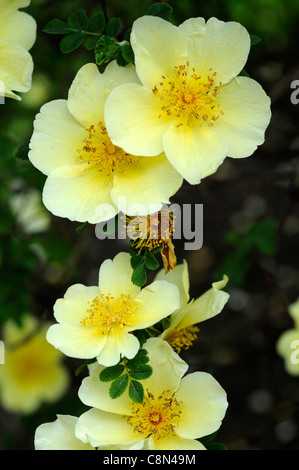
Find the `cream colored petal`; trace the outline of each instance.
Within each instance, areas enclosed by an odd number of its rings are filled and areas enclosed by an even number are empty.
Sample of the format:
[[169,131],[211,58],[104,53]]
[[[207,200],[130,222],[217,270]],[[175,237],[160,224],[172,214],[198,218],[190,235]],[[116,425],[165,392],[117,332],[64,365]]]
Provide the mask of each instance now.
[[54,305],[54,316],[57,321],[61,323],[64,323],[75,326],[79,324],[83,318],[87,315],[87,311],[90,307],[90,304],[95,297],[100,295],[99,287],[95,286],[85,286],[81,284],[76,284],[69,287],[65,293],[63,298],[57,300]]
[[299,299],[298,299],[290,305],[288,310],[290,315],[293,319],[298,329],[299,329]]
[[240,73],[246,63],[250,49],[250,37],[248,32],[241,24],[234,22],[224,22],[214,18],[210,18],[205,25],[203,18],[192,18],[187,20],[179,26],[179,30],[184,33],[187,39],[188,57],[191,66],[195,68],[197,73],[203,76],[207,75],[210,69],[217,74],[215,80],[218,82],[226,83]]
[[24,47],[26,50],[30,50],[35,42],[36,38],[36,31],[37,27],[35,19],[31,16],[25,12],[16,11],[12,13],[7,15],[3,15],[1,10],[0,20],[0,34],[2,38],[8,41],[12,41],[17,43]]
[[82,222],[88,222],[93,225],[106,219],[107,212],[100,207],[110,206],[108,219],[116,214],[116,210],[113,206],[110,196],[112,182],[106,180],[106,176],[95,167],[86,168],[86,172],[82,170],[83,166],[78,165],[76,166],[67,166],[59,168],[51,172],[46,181],[43,192],[43,201],[48,210],[58,217],[65,217],[73,221]]
[[169,315],[179,308],[180,302],[179,292],[178,287],[166,281],[155,281],[148,286],[142,289],[136,298],[136,302],[138,303],[138,310],[136,311],[135,328],[138,329],[146,328],[156,323]]
[[108,335],[106,343],[101,352],[97,355],[97,359],[98,363],[108,367],[115,365],[119,362],[121,358],[126,357],[131,360],[137,353],[140,346],[138,339],[134,335],[130,334],[123,328],[115,332],[113,331]]
[[163,135],[170,125],[172,121],[163,115],[159,118],[161,114],[161,104],[159,98],[149,90],[137,84],[132,83],[130,84],[124,84],[114,88],[108,97],[105,106],[105,122],[108,133],[113,143],[132,155],[145,156],[156,156],[162,153],[163,149],[162,141]]
[[113,60],[106,66],[105,71],[103,75],[104,88],[105,100],[112,90],[115,87],[125,83],[136,83],[140,84],[140,81],[136,72],[136,68],[133,64],[129,64],[125,66],[119,66],[115,60]]
[[184,439],[178,436],[174,435],[169,436],[156,440],[151,437],[149,439],[148,446],[149,450],[202,450],[206,450],[204,446],[199,441],[191,439]]
[[35,450],[95,450],[88,442],[84,443],[75,436],[75,426],[78,420],[77,417],[66,415],[57,415],[57,418],[54,422],[41,424],[36,430],[34,440]]
[[99,409],[103,411],[124,415],[129,415],[132,410],[132,402],[127,392],[116,399],[112,399],[109,394],[109,389],[111,385],[111,382],[102,382],[99,378],[99,374],[104,367],[97,365],[90,376],[84,378],[78,391],[78,395],[81,401],[87,406]]
[[88,136],[85,130],[73,117],[68,110],[66,100],[55,100],[43,105],[34,122],[34,131],[31,139],[29,157],[34,166],[47,175],[53,170],[60,167],[68,165],[75,165],[78,157],[77,149],[82,149],[84,144],[83,142]]
[[165,204],[169,203],[169,198],[176,193],[182,184],[183,180],[181,176],[168,161],[164,154],[151,158],[143,157],[137,157],[137,162],[129,165],[123,173],[116,173],[114,177],[113,187],[111,193],[111,197],[116,207],[122,212],[129,215],[145,215],[156,212]]
[[224,417],[228,405],[225,392],[218,382],[209,374],[202,372],[195,372],[184,377],[181,382],[178,390],[175,395],[178,401],[181,401],[180,410],[181,412],[180,419],[176,428],[176,434],[183,438],[194,439],[206,436],[218,430]]
[[247,77],[238,77],[226,85],[222,87],[217,97],[217,101],[224,114],[214,124],[214,129],[221,137],[227,141],[230,147],[227,156],[234,158],[242,158],[250,156],[256,150],[257,146],[264,142],[265,135],[265,131],[270,121],[271,116],[270,103],[270,99],[259,84],[254,80]]
[[276,350],[279,355],[284,359],[284,365],[286,370],[290,375],[295,376],[299,376],[299,329],[291,329],[282,333],[278,340],[276,344]]
[[158,17],[150,16],[143,16],[134,22],[131,35],[131,43],[134,51],[136,68],[139,77],[142,83],[150,90],[161,81],[162,76],[174,70],[174,67],[185,63],[187,53],[185,37],[180,30],[169,22]]
[[201,179],[206,177],[216,172],[218,168],[228,154],[229,148],[227,142],[210,128],[200,127],[195,124],[189,127],[185,126],[178,127],[174,124],[168,129],[164,136],[163,141],[164,150],[167,157],[178,172],[191,184],[196,184],[200,183]]
[[81,67],[76,76],[70,88],[68,95],[67,105],[70,112],[74,117],[84,128],[88,128],[92,125],[96,125],[104,120],[104,106],[105,102],[104,89],[104,81],[103,77],[95,63],[89,63]]
[[47,341],[66,355],[70,357],[81,359],[91,359],[95,357],[100,353],[106,342],[107,336],[99,333],[96,326],[90,326],[80,325],[76,326],[68,324],[54,324],[49,329],[47,335]]
[[11,13],[19,8],[24,8],[30,5],[31,0],[1,0],[0,3],[0,7],[3,14]]
[[113,260],[109,259],[105,260],[100,267],[99,276],[99,287],[102,294],[110,295],[116,298],[120,297],[121,294],[130,295],[133,301],[140,291],[140,288],[131,282],[131,277],[133,271],[130,262],[130,254],[121,252],[116,255]]
[[160,338],[149,338],[143,346],[148,352],[150,360],[149,364],[151,365],[153,372],[151,376],[142,382],[145,390],[148,389],[150,393],[154,394],[154,396],[159,396],[164,391],[169,390],[172,392],[176,391],[178,387],[182,377],[188,369],[188,364],[180,358],[178,354],[174,352],[170,345],[165,341]]
[[137,441],[141,441],[138,433],[134,433],[133,428],[130,424],[128,424],[125,417],[114,413],[110,413],[95,409],[91,409],[79,417],[76,427],[76,437],[84,442],[88,442],[89,438],[93,442],[102,445],[112,445],[133,443],[132,445]]
[[0,95],[3,94],[2,88],[4,87],[4,95],[8,97],[20,100],[21,98],[16,95],[14,91],[23,93],[28,91],[31,87],[33,67],[32,57],[24,47],[14,42],[4,40],[0,40],[0,55],[1,59],[0,66],[0,74],[1,86]]
[[188,266],[186,260],[183,260],[183,263],[176,266],[175,270],[171,270],[169,273],[165,274],[165,270],[163,269],[160,270],[155,277],[155,280],[165,280],[176,285],[178,287],[180,294],[180,309],[187,304],[190,298],[189,293],[189,286],[190,288],[189,277]]
[[197,299],[195,300],[189,305],[177,326],[180,329],[188,327],[209,319],[215,316],[220,313],[223,309],[229,298],[229,294],[221,290],[225,287],[228,281],[227,275],[226,277],[225,275],[222,281],[215,282],[212,284],[212,288],[207,291]]

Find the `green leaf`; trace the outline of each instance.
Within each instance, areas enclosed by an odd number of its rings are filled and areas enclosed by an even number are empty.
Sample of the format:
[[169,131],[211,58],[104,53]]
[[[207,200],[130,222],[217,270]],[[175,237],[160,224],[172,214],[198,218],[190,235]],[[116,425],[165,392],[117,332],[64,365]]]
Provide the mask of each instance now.
[[110,397],[114,399],[117,398],[122,395],[127,387],[129,382],[129,378],[128,374],[124,374],[118,378],[113,381],[109,389],[109,393]]
[[76,32],[69,34],[62,39],[60,43],[60,48],[61,52],[65,53],[69,53],[72,52],[78,48],[83,43],[85,38],[85,34],[81,32]]
[[126,365],[129,369],[134,369],[136,366],[148,363],[149,362],[148,351],[145,349],[139,349],[139,350],[135,357],[129,360],[127,360]]
[[86,38],[85,45],[86,49],[90,50],[94,49],[99,39],[99,36],[88,36],[90,37]]
[[239,76],[251,77],[250,76],[246,71],[247,70],[243,69],[242,70],[239,74]]
[[69,16],[68,21],[69,26],[79,31],[86,31],[88,26],[88,17],[86,11],[83,9],[81,9]]
[[120,32],[121,28],[121,22],[120,18],[111,18],[108,22],[106,26],[105,31],[107,35],[113,38],[117,37]]
[[96,362],[96,358],[91,359],[85,360],[83,364],[78,367],[75,371],[75,376],[78,376],[81,371],[87,366],[92,363]]
[[30,150],[29,143],[31,142],[27,141],[19,147],[16,153],[16,158],[23,160],[28,160],[28,154]]
[[130,382],[129,391],[129,396],[134,402],[139,403],[143,403],[144,395],[144,390],[142,385],[140,382],[133,380]]
[[86,224],[86,222],[84,222],[80,224],[76,227],[76,230],[75,228],[76,233],[80,233]]
[[261,38],[255,35],[250,35],[250,37],[251,45],[255,45],[261,42]]
[[205,445],[206,449],[209,450],[227,450],[227,448],[224,444],[218,443],[209,443]]
[[134,63],[134,53],[131,44],[128,43],[128,44],[123,45],[121,48],[121,52],[123,57],[127,62],[128,63]]
[[208,442],[212,440],[217,436],[218,432],[219,431],[215,431],[214,433],[207,435],[199,439],[200,441],[200,442],[204,443]]
[[117,364],[117,365],[109,367],[107,367],[100,372],[99,376],[100,380],[104,382],[108,382],[116,379],[123,373],[125,369],[124,365],[120,364]]
[[89,21],[89,31],[100,34],[104,31],[105,25],[105,17],[103,12],[99,12],[99,13],[91,17]]
[[145,263],[140,263],[133,271],[131,278],[131,280],[133,284],[138,286],[141,287],[146,283],[147,279],[146,268]]
[[148,364],[141,364],[135,366],[133,370],[132,368],[129,373],[131,378],[137,380],[144,380],[150,377],[151,376],[153,371],[151,366]]
[[150,252],[146,252],[145,257],[145,262],[146,268],[150,269],[151,270],[155,270],[159,268],[159,263],[156,259],[154,255]]
[[116,60],[118,65],[123,67],[127,65],[128,63],[128,61],[123,57],[122,50],[122,49],[121,46],[116,57]]
[[114,41],[114,40],[107,36],[102,36],[98,41],[95,48],[96,63],[99,65],[109,62],[115,55],[118,51],[120,47],[119,44]]
[[140,344],[140,347],[144,346],[143,345],[147,340],[150,336],[148,332],[145,330],[136,330],[135,332],[134,330],[134,335],[138,340]]
[[45,32],[51,34],[66,34],[73,31],[73,29],[67,24],[61,20],[59,19],[51,19],[43,30]]
[[144,259],[143,255],[137,254],[136,255],[132,255],[130,259],[131,267],[134,269],[136,269],[140,264],[144,263]]
[[172,8],[169,4],[165,3],[153,3],[147,10],[145,14],[145,15],[156,16],[157,16],[164,19],[165,20],[169,21],[172,13]]

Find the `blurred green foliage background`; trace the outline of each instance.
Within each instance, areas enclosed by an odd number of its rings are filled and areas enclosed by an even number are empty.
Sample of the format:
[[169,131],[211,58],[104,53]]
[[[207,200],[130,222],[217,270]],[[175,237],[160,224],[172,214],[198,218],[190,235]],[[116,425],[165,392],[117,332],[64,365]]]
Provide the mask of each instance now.
[[[201,0],[173,0],[173,21],[176,25],[191,17],[203,16],[207,19],[212,16],[225,21],[231,20],[241,22],[251,34],[261,37],[261,42],[252,47],[246,69],[250,76],[260,82],[271,98],[273,116],[266,134],[266,142],[251,157],[241,160],[227,159],[217,172],[197,186],[183,185],[171,202],[203,204],[204,214],[203,228],[204,238],[203,247],[197,251],[184,252],[184,240],[176,240],[176,252],[179,262],[186,258],[190,267],[191,297],[197,297],[225,272],[231,278],[228,287],[231,297],[223,313],[203,325],[193,349],[184,353],[191,370],[204,370],[213,374],[228,393],[229,408],[217,439],[232,450],[262,449],[269,450],[299,449],[299,377],[291,377],[285,372],[282,359],[276,355],[275,344],[281,333],[292,326],[287,306],[299,297],[299,148],[298,119],[299,107],[290,102],[291,82],[299,78],[298,39],[299,4],[297,0]],[[0,261],[1,271],[0,294],[0,328],[9,318],[21,323],[24,312],[29,312],[38,318],[53,322],[53,304],[71,284],[78,282],[91,285],[96,282],[99,265],[107,258],[129,248],[123,241],[96,239],[93,226],[85,226],[80,233],[75,232],[78,224],[52,216],[49,228],[43,233],[26,234],[11,211],[10,201],[14,194],[24,194],[34,187],[41,193],[46,178],[26,160],[16,157],[17,150],[30,139],[35,116],[43,104],[53,99],[66,98],[68,90],[79,68],[87,62],[94,62],[93,52],[81,47],[73,53],[65,55],[58,50],[61,37],[43,33],[43,29],[51,18],[65,19],[79,8],[85,8],[89,16],[102,8],[108,18],[120,17],[126,31],[137,17],[142,16],[151,2],[134,0],[81,1],[77,0],[33,0],[27,10],[36,20],[38,25],[37,40],[31,52],[35,65],[32,90],[22,96],[22,102],[10,100],[0,107]],[[84,374],[76,377],[74,372],[79,363],[66,358],[65,363],[73,377],[66,395],[59,401],[50,405],[43,404],[36,412],[28,415],[10,412],[0,405],[0,449],[33,449],[33,437],[36,427],[45,422],[53,421],[57,413],[78,415],[85,410],[76,395]]]

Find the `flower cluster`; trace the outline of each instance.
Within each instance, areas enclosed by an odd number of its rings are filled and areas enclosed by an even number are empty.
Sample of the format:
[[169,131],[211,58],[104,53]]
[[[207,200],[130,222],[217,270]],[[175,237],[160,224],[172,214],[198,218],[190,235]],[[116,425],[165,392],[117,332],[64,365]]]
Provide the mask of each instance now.
[[[29,158],[33,165],[47,176],[43,191],[43,204],[54,215],[83,223],[96,224],[107,221],[122,212],[128,225],[134,224],[130,253],[121,252],[112,259],[106,259],[100,266],[97,286],[71,285],[54,306],[55,324],[50,326],[46,336],[48,343],[66,356],[83,360],[83,366],[88,366],[89,375],[82,380],[78,398],[90,409],[78,417],[58,415],[56,421],[39,425],[35,435],[35,449],[133,449],[162,450],[166,449],[197,450],[206,449],[200,439],[219,430],[228,405],[226,393],[216,379],[206,372],[187,373],[188,365],[180,356],[181,352],[191,347],[200,337],[198,324],[220,314],[230,297],[223,289],[228,281],[226,274],[198,299],[190,299],[187,262],[177,263],[170,231],[166,236],[158,222],[153,237],[148,224],[157,214],[163,215],[163,207],[180,188],[184,179],[192,185],[215,173],[226,157],[237,158],[249,157],[264,140],[264,135],[270,119],[270,100],[259,84],[251,78],[240,76],[250,51],[250,36],[244,27],[234,22],[225,22],[215,19],[192,18],[177,26],[157,16],[145,15],[134,22],[130,38],[134,62],[124,65],[112,59],[101,73],[96,63],[87,63],[77,72],[66,99],[58,99],[43,105],[36,117],[30,144]],[[159,271],[152,282],[143,287],[136,280],[136,270],[158,269],[154,255],[157,250],[161,251],[164,269]],[[74,35],[81,40],[86,31],[82,29]],[[86,23],[86,17],[81,12],[77,19]],[[122,47],[114,41],[114,49],[119,52]],[[14,1],[15,7],[29,2]]]

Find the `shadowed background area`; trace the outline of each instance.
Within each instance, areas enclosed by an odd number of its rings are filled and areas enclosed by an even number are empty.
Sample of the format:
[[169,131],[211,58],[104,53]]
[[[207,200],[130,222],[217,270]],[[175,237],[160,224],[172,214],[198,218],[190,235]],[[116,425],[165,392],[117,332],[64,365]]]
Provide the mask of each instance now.
[[[203,204],[203,246],[198,250],[184,251],[185,240],[175,240],[175,249],[179,264],[186,258],[189,268],[191,298],[196,298],[226,273],[230,279],[226,289],[230,294],[230,300],[220,315],[200,325],[200,331],[192,349],[181,354],[190,365],[190,372],[197,370],[210,372],[228,393],[229,408],[216,439],[232,450],[260,449],[265,450],[299,450],[299,376],[291,376],[286,372],[282,358],[276,353],[276,342],[284,331],[294,326],[288,311],[288,306],[299,297],[299,257],[298,253],[299,221],[299,147],[298,120],[299,106],[290,101],[292,80],[299,80],[299,70],[296,27],[299,19],[299,5],[297,0],[206,1],[174,0],[170,4],[173,8],[172,23],[178,24],[191,17],[201,16],[207,19],[212,16],[222,20],[240,22],[253,35],[260,37],[261,41],[252,47],[245,71],[261,84],[272,100],[272,118],[266,133],[266,141],[251,157],[244,159],[227,159],[216,173],[194,186],[185,183],[171,201],[180,204]],[[14,214],[11,201],[16,194],[24,198],[34,188],[40,198],[45,179],[28,161],[16,157],[17,150],[31,138],[34,116],[43,104],[54,99],[65,99],[69,88],[79,68],[87,62],[94,62],[94,54],[82,46],[71,54],[62,54],[59,49],[60,36],[46,34],[42,30],[51,18],[65,19],[79,8],[85,8],[89,16],[102,8],[108,18],[121,17],[124,31],[131,27],[133,21],[144,13],[151,2],[134,0],[81,1],[33,0],[27,10],[38,23],[37,40],[31,51],[35,66],[32,89],[18,102],[11,100],[0,106],[0,251],[1,276],[0,291],[0,328],[10,319],[20,323],[24,314],[29,313],[39,320],[53,322],[53,304],[75,282],[93,286],[97,281],[99,267],[104,260],[130,248],[128,242],[121,240],[98,240],[95,235],[95,227],[86,225],[78,234],[77,224],[47,213],[44,217],[45,230],[28,234]],[[55,419],[56,414],[80,415],[85,409],[76,394],[86,371],[75,377],[79,361],[65,358],[63,362],[72,378],[64,395],[52,404],[42,403],[35,412],[23,413],[9,410],[0,402],[0,449],[32,449],[36,426]]]

